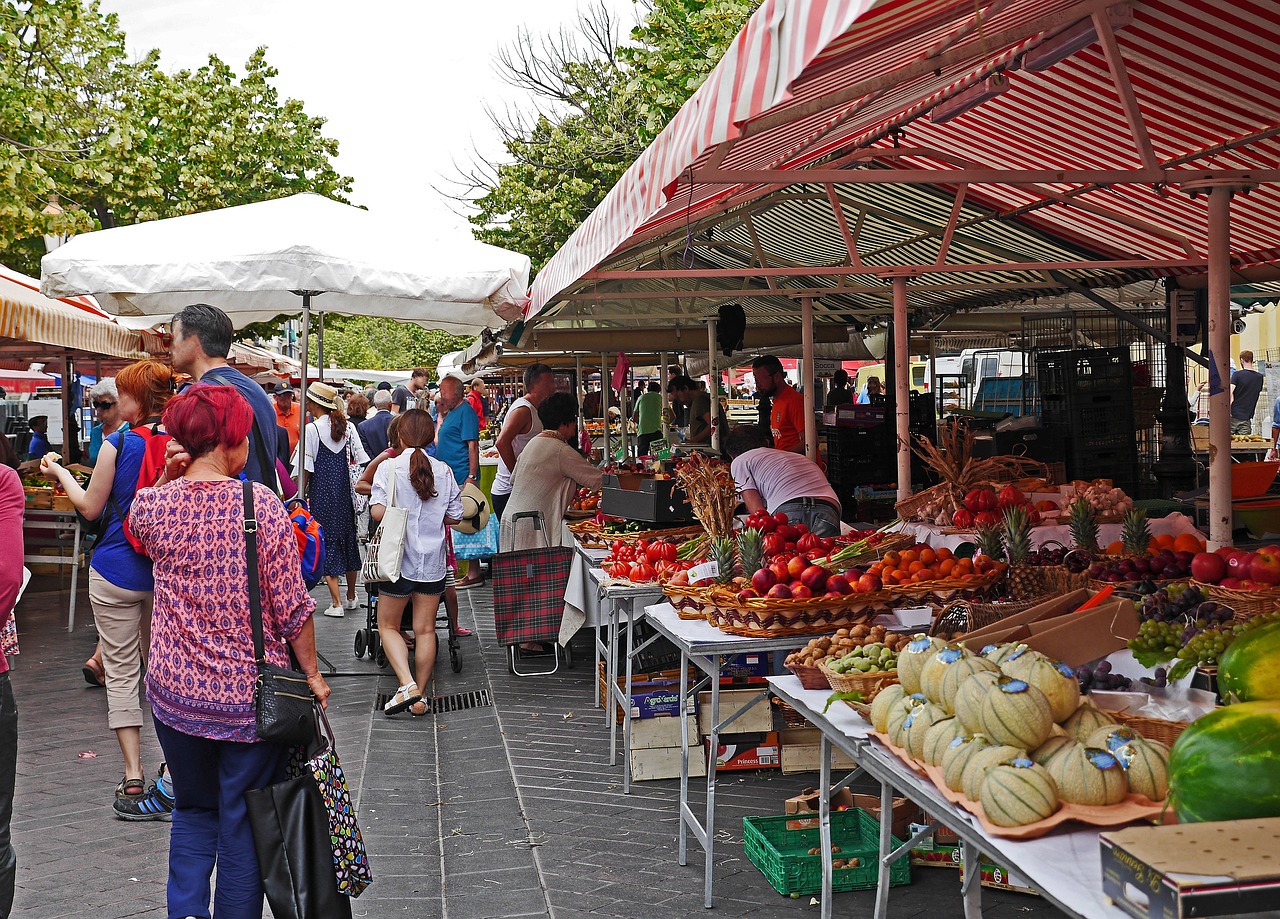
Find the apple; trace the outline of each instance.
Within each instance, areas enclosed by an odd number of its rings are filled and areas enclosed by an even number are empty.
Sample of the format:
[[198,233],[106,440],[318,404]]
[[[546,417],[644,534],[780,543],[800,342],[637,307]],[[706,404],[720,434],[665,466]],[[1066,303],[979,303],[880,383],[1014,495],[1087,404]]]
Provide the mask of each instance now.
[[1273,585],[1280,584],[1280,546],[1267,545],[1253,553],[1254,557],[1249,567],[1249,578],[1264,585]]
[[838,574],[834,574],[826,579],[826,590],[828,594],[846,595],[852,593],[853,589],[852,585],[846,576]]
[[879,591],[882,587],[882,582],[880,576],[869,574],[864,574],[858,578],[857,585],[857,592],[862,593]]
[[1227,563],[1221,554],[1206,552],[1196,553],[1192,560],[1190,569],[1192,578],[1201,582],[1217,584],[1227,575]]
[[841,572],[841,575],[851,584],[855,583],[860,577],[867,573],[863,568],[853,567]]
[[793,595],[791,588],[787,585],[782,583],[777,583],[767,591],[766,597],[774,599],[791,599]]
[[759,592],[753,588],[745,588],[736,594],[736,598],[739,602],[760,597],[761,596]]
[[1229,576],[1219,581],[1219,586],[1224,588],[1236,590],[1241,589],[1242,583],[1240,579]]
[[1250,578],[1250,568],[1257,553],[1251,552],[1239,552],[1227,559],[1227,569],[1230,576],[1239,580],[1245,580]]
[[814,596],[814,591],[802,583],[800,584],[795,584],[791,586],[791,596],[795,599],[807,599]]
[[809,565],[800,574],[801,583],[815,593],[819,593],[825,590],[830,574],[825,568],[817,565]]
[[802,556],[794,556],[788,562],[789,579],[793,581],[799,579],[806,568],[811,567],[807,559]]
[[778,582],[777,576],[772,569],[766,567],[760,569],[753,574],[751,580],[752,587],[762,595]]
[[788,560],[780,556],[769,566],[769,570],[773,573],[775,579],[775,583],[784,583],[790,580],[791,576],[789,571]]

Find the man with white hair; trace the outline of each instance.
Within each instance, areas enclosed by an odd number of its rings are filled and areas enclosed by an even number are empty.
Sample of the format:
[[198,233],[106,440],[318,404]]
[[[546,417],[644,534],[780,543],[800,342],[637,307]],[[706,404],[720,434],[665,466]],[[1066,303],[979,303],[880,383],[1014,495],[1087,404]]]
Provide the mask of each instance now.
[[373,413],[357,425],[357,430],[370,457],[376,457],[388,448],[388,430],[393,417],[391,410],[392,402],[392,393],[386,390],[377,390],[371,400]]
[[90,400],[98,420],[91,428],[87,465],[94,466],[104,439],[117,431],[127,431],[130,425],[121,419],[117,403],[118,393],[114,377],[107,377],[99,380],[90,390]]

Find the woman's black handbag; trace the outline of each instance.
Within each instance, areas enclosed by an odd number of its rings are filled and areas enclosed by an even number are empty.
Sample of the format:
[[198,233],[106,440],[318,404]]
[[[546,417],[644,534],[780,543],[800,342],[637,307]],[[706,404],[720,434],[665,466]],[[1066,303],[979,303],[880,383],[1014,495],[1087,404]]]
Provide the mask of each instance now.
[[309,773],[259,790],[246,791],[244,795],[266,898],[276,919],[351,919],[351,899],[339,891],[335,874],[328,813],[314,777]]
[[316,736],[314,696],[304,675],[298,671],[269,664],[265,658],[260,591],[258,576],[257,525],[253,502],[252,482],[244,481],[244,519],[248,588],[257,675],[255,690],[256,732],[260,739],[288,745],[309,744]]

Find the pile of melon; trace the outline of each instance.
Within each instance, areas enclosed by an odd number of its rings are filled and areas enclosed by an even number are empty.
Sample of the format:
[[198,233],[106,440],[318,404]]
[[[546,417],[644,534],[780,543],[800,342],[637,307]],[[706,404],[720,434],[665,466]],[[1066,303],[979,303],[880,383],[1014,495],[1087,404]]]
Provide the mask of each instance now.
[[1156,802],[1166,798],[1169,749],[1116,723],[1110,716],[1082,699],[1073,670],[1023,645],[988,646],[979,654],[937,638],[918,636],[898,655],[899,684],[882,689],[871,705],[870,716],[875,729],[915,759],[938,768],[947,787],[980,804],[990,824],[1012,828],[1047,819],[1064,803],[1094,807],[1118,804],[1131,792]]

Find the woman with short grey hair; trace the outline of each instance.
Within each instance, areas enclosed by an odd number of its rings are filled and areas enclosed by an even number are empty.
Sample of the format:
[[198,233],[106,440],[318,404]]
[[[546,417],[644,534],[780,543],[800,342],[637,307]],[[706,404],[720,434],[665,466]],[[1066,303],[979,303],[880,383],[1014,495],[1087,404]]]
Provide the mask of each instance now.
[[122,433],[130,428],[128,422],[122,421],[117,405],[118,393],[115,377],[101,378],[90,390],[89,395],[98,420],[91,428],[87,465],[95,465],[101,447],[105,439],[118,431]]

